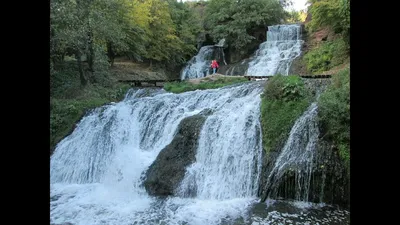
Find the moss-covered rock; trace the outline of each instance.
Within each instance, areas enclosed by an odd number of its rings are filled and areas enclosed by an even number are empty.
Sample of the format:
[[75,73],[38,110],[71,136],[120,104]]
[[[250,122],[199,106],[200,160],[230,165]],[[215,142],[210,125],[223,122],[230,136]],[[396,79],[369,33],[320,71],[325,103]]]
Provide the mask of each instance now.
[[276,151],[283,141],[284,142],[287,138],[291,128],[298,117],[302,114],[309,104],[311,95],[308,89],[305,88],[303,80],[298,76],[286,76],[276,75],[268,81],[262,96],[261,109],[261,118],[263,133],[263,146],[267,153],[271,151]]
[[[284,146],[293,125],[297,119],[311,102],[318,102],[318,118],[320,134],[314,153],[311,170],[312,174],[308,194],[308,201],[335,204],[348,209],[350,204],[349,195],[350,182],[349,173],[349,140],[349,103],[350,105],[348,71],[343,71],[330,79],[301,79],[297,86],[288,84],[290,77],[274,77],[267,86],[263,97],[261,110],[265,153],[263,159],[262,174],[260,184],[259,196],[265,200],[269,189],[266,185],[268,178]],[[296,179],[300,175],[294,171],[300,169],[301,163],[292,171],[286,171],[273,188],[280,198],[287,199],[295,199],[298,186]],[[285,86],[289,95],[296,93],[296,89],[301,93],[309,93],[301,95],[296,94],[290,97],[285,93]]]

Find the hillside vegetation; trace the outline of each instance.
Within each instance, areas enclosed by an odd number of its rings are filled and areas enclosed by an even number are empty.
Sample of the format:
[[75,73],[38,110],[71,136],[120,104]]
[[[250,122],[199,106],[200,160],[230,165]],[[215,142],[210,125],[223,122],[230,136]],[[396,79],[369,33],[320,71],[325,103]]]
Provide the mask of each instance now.
[[[251,46],[256,46],[258,37],[256,31],[276,23],[282,19],[289,18],[289,14],[284,11],[282,6],[275,0],[251,0],[245,1],[225,0],[193,1],[185,2],[173,0],[160,1],[156,0],[134,0],[130,1],[122,0],[82,0],[72,1],[52,0],[50,6],[50,154],[58,142],[73,130],[74,126],[87,110],[109,102],[121,100],[129,86],[117,83],[118,79],[136,78],[145,79],[174,79],[179,78],[179,71],[203,44],[212,44],[219,41],[220,37],[225,37],[228,45],[233,47],[236,52],[246,51]],[[206,84],[195,85],[189,84],[169,84],[165,87],[173,91],[221,87],[231,82],[224,79]]]
[[[191,2],[148,0],[144,1],[136,0],[129,1],[121,0],[87,0],[69,1],[53,0],[50,4],[50,154],[58,142],[72,131],[75,125],[87,110],[112,102],[120,101],[128,89],[129,85],[117,83],[118,79],[138,78],[143,79],[175,79],[179,77],[179,71],[196,52],[200,46],[217,42],[224,37],[231,56],[237,54],[237,60],[248,55],[260,42],[265,41],[265,28],[270,25],[275,25],[285,21],[289,23],[305,20],[306,28],[309,35],[309,47],[302,58],[302,62],[310,73],[321,73],[328,71],[338,72],[345,65],[349,65],[349,0],[310,0],[309,14],[313,19],[305,18],[305,12],[286,12],[283,7],[288,1],[283,1],[281,5],[278,0],[249,0],[245,1],[227,0],[215,0]],[[279,141],[275,138],[283,138],[283,134],[306,104],[307,98],[305,94],[278,104],[276,99],[263,104],[263,109],[276,110],[276,121],[266,121],[271,125],[269,129],[277,129],[276,137],[272,137],[272,141],[266,141],[267,148],[272,149]],[[213,79],[205,82],[195,83],[191,82],[167,83],[164,89],[176,93],[199,89],[216,88],[246,80],[242,78],[229,78]],[[331,86],[326,97],[321,96],[321,105],[325,104],[321,117],[327,119],[330,107],[348,107],[343,104],[338,104],[337,96],[341,93],[340,99],[350,99],[347,86]],[[343,128],[335,127],[334,123],[342,123],[347,127],[347,120],[333,117],[323,125],[328,129],[334,127],[326,137],[330,137],[346,159],[349,151],[347,134],[335,140],[335,135],[342,132]],[[285,84],[302,94],[301,82],[290,78],[277,78],[275,86]],[[326,33],[316,42],[315,34]]]
[[[305,25],[307,34],[305,51],[300,61],[307,69],[307,74],[332,74],[331,83],[320,96],[316,96],[319,108],[318,117],[321,133],[321,139],[332,145],[332,150],[338,153],[349,172],[350,158],[350,47],[349,39],[350,19],[350,0],[309,0],[311,4],[308,9],[309,14],[305,21]],[[262,98],[261,111],[261,117],[263,133],[263,146],[267,153],[280,150],[288,136],[291,128],[296,120],[304,111],[314,99],[309,91],[304,88],[304,84],[298,76],[275,76],[268,81]]]

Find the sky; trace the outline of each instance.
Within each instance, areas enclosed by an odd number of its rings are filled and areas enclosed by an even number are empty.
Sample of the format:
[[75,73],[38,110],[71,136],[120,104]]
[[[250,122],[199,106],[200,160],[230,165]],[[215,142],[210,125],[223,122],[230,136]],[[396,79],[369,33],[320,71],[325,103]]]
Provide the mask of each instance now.
[[[306,9],[305,3],[306,5],[307,0],[292,0],[293,2],[293,6],[288,9],[292,8],[297,11],[304,9]],[[197,1],[195,0],[182,0],[185,1]]]
[[292,8],[293,8],[297,11],[301,10],[306,9],[306,5],[305,5],[307,1],[308,0],[291,0],[293,1],[293,5]]

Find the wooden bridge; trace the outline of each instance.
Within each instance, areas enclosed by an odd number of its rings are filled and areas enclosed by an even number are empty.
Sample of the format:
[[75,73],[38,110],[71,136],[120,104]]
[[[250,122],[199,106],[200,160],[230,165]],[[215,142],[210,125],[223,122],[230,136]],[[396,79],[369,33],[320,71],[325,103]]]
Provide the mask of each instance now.
[[179,82],[182,80],[178,79],[168,80],[164,79],[154,80],[132,80],[126,79],[128,80],[118,80],[119,82],[128,83],[132,86],[148,86],[163,87],[165,82],[175,82],[175,81]]
[[[301,78],[309,78],[313,79],[320,78],[331,78],[332,75],[327,74],[325,75],[300,75]],[[257,79],[261,79],[270,78],[274,76],[257,76],[245,75],[247,76],[242,76],[248,79],[249,80]]]
[[[125,79],[127,80],[118,80],[119,82],[128,83],[132,86],[145,87],[163,87],[165,82],[179,82],[182,80],[178,79],[174,79],[170,80],[164,79],[155,80],[147,79],[149,80],[142,79],[144,80]],[[331,75],[300,75],[300,77],[305,78],[309,78],[313,79],[320,78],[331,78]],[[270,78],[274,76],[252,76],[248,75],[246,76],[242,76],[249,80],[260,79]]]

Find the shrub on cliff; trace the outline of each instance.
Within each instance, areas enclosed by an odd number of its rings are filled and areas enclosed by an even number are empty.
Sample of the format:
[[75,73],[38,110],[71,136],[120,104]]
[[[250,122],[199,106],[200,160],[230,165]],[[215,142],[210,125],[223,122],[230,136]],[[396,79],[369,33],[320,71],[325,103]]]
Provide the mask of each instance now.
[[330,141],[338,150],[341,157],[348,166],[350,161],[350,74],[349,69],[345,69],[333,76],[331,85],[328,88],[320,97],[318,102],[319,108],[318,116],[320,123],[322,137],[326,140]]
[[286,140],[295,121],[306,109],[310,103],[310,92],[305,88],[304,83],[299,76],[288,76],[276,75],[268,81],[262,96],[261,109],[261,118],[263,134],[263,142],[264,148],[267,152],[278,150],[280,144]]

